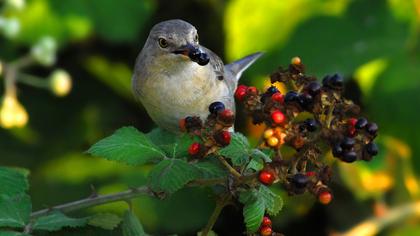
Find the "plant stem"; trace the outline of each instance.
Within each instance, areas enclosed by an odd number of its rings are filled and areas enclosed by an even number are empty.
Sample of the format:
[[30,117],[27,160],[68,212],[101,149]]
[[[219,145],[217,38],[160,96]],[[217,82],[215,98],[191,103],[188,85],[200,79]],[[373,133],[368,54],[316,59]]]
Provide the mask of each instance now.
[[[94,194],[90,197],[72,202],[67,203],[44,209],[31,213],[31,218],[34,219],[47,215],[56,210],[60,211],[64,213],[70,212],[99,205],[120,201],[125,201],[142,196],[150,196],[154,197],[156,196],[149,188],[145,186],[138,187],[128,190],[121,192],[109,194],[102,195],[98,195]],[[191,182],[186,185],[190,187],[201,186],[209,186],[213,185],[222,184],[226,182],[226,178],[216,178],[214,179],[198,179]]]
[[67,203],[38,211],[32,213],[30,218],[38,218],[47,215],[53,211],[58,210],[64,213],[73,211],[94,206],[113,202],[126,200],[138,197],[144,195],[154,196],[153,192],[147,187],[144,186],[136,188],[127,191],[109,194],[103,195],[98,195],[90,197],[76,201]]
[[16,79],[17,82],[31,86],[39,88],[44,88],[44,89],[49,87],[49,82],[47,79],[43,79],[39,77],[27,74],[19,74]]
[[219,161],[222,163],[233,176],[239,179],[242,175],[231,166],[222,156],[218,156]]
[[374,235],[378,234],[381,230],[390,225],[398,222],[410,216],[415,216],[420,217],[420,201],[410,203],[406,204],[390,209],[384,216],[378,217],[372,217],[364,221],[353,227],[349,230],[345,232],[340,234],[335,234],[341,236],[349,236],[354,235],[363,236]]
[[203,230],[201,236],[207,236],[210,231],[211,231],[219,216],[222,210],[229,202],[231,198],[231,196],[229,193],[225,193],[216,203],[216,206],[207,224]]

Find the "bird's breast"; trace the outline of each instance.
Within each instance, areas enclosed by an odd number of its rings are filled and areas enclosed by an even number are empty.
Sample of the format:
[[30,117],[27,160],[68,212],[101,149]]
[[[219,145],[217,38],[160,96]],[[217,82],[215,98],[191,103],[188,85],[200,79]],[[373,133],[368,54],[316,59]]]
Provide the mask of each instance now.
[[191,62],[186,65],[175,67],[168,67],[155,69],[151,68],[148,74],[148,78],[145,78],[142,82],[140,94],[140,99],[153,120],[161,126],[165,127],[178,124],[179,119],[183,118],[190,115],[200,116],[204,119],[208,114],[208,107],[212,102],[219,101],[223,102],[229,109],[234,109],[234,104],[232,96],[226,83],[217,79],[216,75],[211,66],[201,66]]

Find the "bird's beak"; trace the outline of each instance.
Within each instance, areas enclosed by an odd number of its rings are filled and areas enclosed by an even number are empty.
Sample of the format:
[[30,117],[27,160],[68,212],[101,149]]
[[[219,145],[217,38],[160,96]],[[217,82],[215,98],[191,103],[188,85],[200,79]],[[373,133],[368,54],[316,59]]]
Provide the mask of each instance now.
[[208,64],[209,60],[210,60],[207,54],[203,52],[197,47],[193,46],[193,45],[188,43],[187,45],[181,47],[174,51],[173,52],[174,54],[178,54],[183,55],[187,57],[189,57],[190,60],[197,63],[202,66]]
[[174,51],[173,52],[174,54],[178,54],[186,56],[191,58],[190,55],[192,55],[200,53],[200,52],[199,48],[193,46],[193,45],[188,43],[188,44],[182,46]]

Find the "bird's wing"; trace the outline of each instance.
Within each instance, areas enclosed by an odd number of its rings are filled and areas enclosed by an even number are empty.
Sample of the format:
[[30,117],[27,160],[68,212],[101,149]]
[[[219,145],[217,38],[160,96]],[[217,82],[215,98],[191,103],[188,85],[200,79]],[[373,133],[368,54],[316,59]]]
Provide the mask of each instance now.
[[223,78],[224,74],[224,64],[222,60],[213,52],[209,49],[202,46],[201,47],[202,51],[203,51],[209,56],[210,60],[209,64],[213,67],[214,72],[216,73],[217,79],[221,80],[225,79]]
[[212,67],[216,75],[217,79],[222,80],[228,85],[230,91],[234,91],[236,88],[237,82],[235,78],[230,74],[226,74],[225,67],[224,63],[223,62],[217,54],[216,54],[209,49],[205,48],[206,47],[201,46],[201,49],[206,53],[207,53],[210,58],[210,62],[209,63]]

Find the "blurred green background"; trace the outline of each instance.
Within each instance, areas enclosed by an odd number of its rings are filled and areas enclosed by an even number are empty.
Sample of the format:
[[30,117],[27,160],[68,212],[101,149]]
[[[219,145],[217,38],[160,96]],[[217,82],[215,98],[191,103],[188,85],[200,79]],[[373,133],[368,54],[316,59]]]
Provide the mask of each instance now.
[[[301,56],[309,74],[316,75],[320,80],[324,75],[338,72],[346,77],[347,89],[346,94],[362,106],[363,115],[379,124],[381,153],[373,162],[350,165],[334,165],[337,169],[332,187],[336,198],[329,206],[321,206],[309,195],[290,198],[285,196],[285,208],[275,219],[274,229],[287,235],[327,235],[346,231],[368,217],[382,215],[401,204],[420,201],[420,190],[418,184],[420,173],[420,79],[420,0],[298,0],[290,1],[268,0],[183,0],[175,1],[153,0],[32,0],[22,1],[0,0],[0,61],[6,63],[15,61],[27,54],[42,37],[53,37],[58,46],[57,62],[49,67],[35,65],[24,69],[26,73],[46,79],[55,68],[64,68],[72,77],[72,89],[66,97],[56,96],[49,91],[22,84],[18,85],[18,98],[30,118],[23,128],[0,128],[0,165],[25,167],[31,171],[31,193],[36,209],[82,198],[90,194],[90,185],[95,186],[100,193],[113,192],[144,184],[148,168],[131,167],[87,156],[82,153],[92,144],[122,126],[132,125],[146,133],[155,127],[141,106],[134,102],[130,88],[131,71],[137,55],[143,45],[151,27],[162,20],[178,18],[191,22],[198,29],[201,43],[229,62],[256,51],[264,51],[265,55],[243,75],[241,83],[252,84],[262,88],[266,85],[267,76],[280,65],[287,66],[292,56]],[[134,202],[136,212],[148,232],[158,235],[193,235],[204,226],[214,206],[214,200],[209,189],[185,189],[163,202],[142,197]],[[240,208],[227,207],[214,229],[220,235],[240,235],[244,230]],[[419,219],[410,217],[397,224],[392,224],[381,231],[380,235],[420,235]],[[112,232],[105,231],[99,232],[89,228],[81,230],[73,229],[56,235],[119,235],[118,229]],[[127,207],[122,203],[115,203],[87,210],[91,212],[106,211],[122,212]],[[250,127],[245,119],[240,119],[238,129],[252,137],[257,136],[262,128]],[[19,26],[4,23],[15,19]],[[3,95],[5,89],[2,82],[1,89]]]

